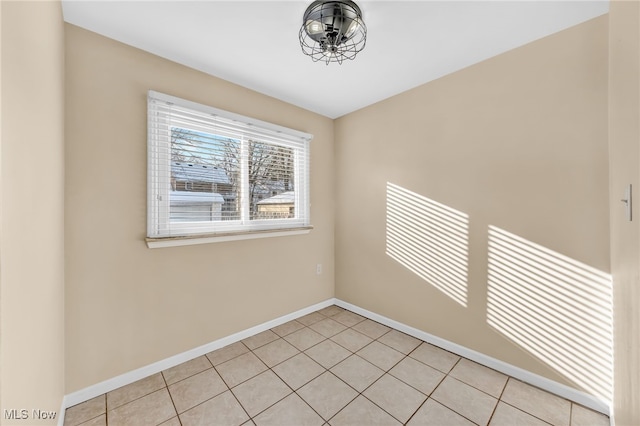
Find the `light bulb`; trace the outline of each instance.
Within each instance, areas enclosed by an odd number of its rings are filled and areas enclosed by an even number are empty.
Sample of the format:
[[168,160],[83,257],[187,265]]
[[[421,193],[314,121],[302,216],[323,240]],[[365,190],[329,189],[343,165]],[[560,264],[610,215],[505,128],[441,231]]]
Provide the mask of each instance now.
[[325,30],[322,23],[318,21],[314,20],[310,20],[306,22],[306,30],[309,35],[313,35],[321,33]]
[[356,19],[352,21],[347,30],[345,34],[348,38],[352,37],[353,35],[359,27],[360,25],[359,20]]

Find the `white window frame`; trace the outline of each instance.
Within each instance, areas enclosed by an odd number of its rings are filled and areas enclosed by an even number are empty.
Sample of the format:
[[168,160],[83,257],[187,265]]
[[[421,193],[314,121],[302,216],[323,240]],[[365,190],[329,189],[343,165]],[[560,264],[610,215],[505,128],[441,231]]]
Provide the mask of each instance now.
[[[147,198],[148,204],[147,227],[147,245],[151,248],[265,237],[308,233],[311,228],[310,220],[309,173],[311,134],[302,132],[157,92],[148,91],[148,179]],[[241,151],[247,152],[249,140],[266,141],[270,144],[290,148],[294,151],[295,218],[249,220],[249,182],[247,164],[243,159],[240,166],[240,188],[241,218],[237,220],[205,222],[177,222],[169,220],[170,192],[169,182],[171,175],[171,130],[175,126],[215,134],[226,133],[220,128],[229,128],[227,135],[240,142]],[[199,124],[192,126],[180,121],[178,110],[197,116]]]

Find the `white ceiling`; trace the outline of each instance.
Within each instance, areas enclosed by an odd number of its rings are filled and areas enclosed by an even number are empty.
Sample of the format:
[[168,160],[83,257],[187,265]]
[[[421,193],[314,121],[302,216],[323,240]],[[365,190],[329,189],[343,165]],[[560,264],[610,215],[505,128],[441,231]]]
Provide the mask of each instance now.
[[62,0],[65,21],[141,49],[331,118],[338,117],[514,48],[608,12],[609,1],[392,1],[358,0],[368,32],[366,47],[355,59],[342,64],[314,62],[302,53],[298,39],[303,13],[311,1],[238,1],[92,1]]

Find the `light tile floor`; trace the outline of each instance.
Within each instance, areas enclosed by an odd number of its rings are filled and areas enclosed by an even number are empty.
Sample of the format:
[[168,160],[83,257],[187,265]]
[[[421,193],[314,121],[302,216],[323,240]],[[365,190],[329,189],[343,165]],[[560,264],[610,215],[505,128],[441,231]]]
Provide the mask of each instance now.
[[528,425],[604,426],[610,424],[607,417],[564,399],[548,393],[339,307],[331,306],[274,328],[67,409],[65,420],[66,426],[131,425],[274,425],[278,426],[329,425],[503,425],[507,426]]

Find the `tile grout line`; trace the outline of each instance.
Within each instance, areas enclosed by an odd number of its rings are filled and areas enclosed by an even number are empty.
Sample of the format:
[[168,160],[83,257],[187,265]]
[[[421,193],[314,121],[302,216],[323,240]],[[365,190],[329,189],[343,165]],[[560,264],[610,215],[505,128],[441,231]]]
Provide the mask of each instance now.
[[[424,341],[417,339],[420,343],[413,349],[407,354],[404,353],[378,340],[389,333],[395,329],[388,327],[384,326],[389,329],[376,338],[374,339],[368,336],[372,341],[357,350],[359,351],[377,341],[378,343],[383,345],[390,349],[395,351],[403,355],[403,357],[389,368],[386,370],[380,370],[384,373],[377,379],[360,392],[334,373],[330,370],[344,360],[344,359],[329,368],[322,367],[326,369],[321,375],[328,371],[334,377],[342,382],[351,389],[353,389],[358,394],[328,420],[325,421],[328,422],[333,418],[339,413],[345,409],[356,399],[361,396],[374,405],[393,418],[398,421],[402,424],[406,424],[416,413],[426,402],[430,397],[430,396],[435,390],[450,373],[445,373],[443,377],[438,384],[431,393],[427,395],[421,391],[399,379],[389,372],[392,370],[392,369],[404,360],[420,346]],[[405,385],[410,387],[426,397],[424,401],[416,409],[411,415],[407,421],[407,422],[403,422],[390,413],[385,409],[378,404],[367,397],[364,393],[387,374],[394,378],[398,380]],[[304,352],[322,343],[327,340],[330,340],[340,346],[349,351],[350,355],[345,358],[346,359],[353,355],[359,356],[361,358],[357,353],[352,351],[351,349],[347,348],[332,340],[332,337],[345,331],[346,330],[351,329],[356,332],[363,334],[352,328],[368,319],[364,316],[362,320],[350,326],[345,325],[347,324],[339,323],[346,326],[347,328],[329,337],[322,335],[325,338],[321,341],[300,352],[307,354]],[[325,320],[322,319],[304,326],[316,332],[311,326],[319,322]],[[449,371],[450,372],[460,360],[461,358],[460,356],[459,358]],[[297,391],[293,391],[308,405],[310,405],[301,396],[297,394]],[[332,318],[327,315],[325,319],[330,319]],[[307,384],[316,379],[315,378],[310,380]],[[455,413],[462,416],[461,414],[451,410]],[[418,360],[411,358],[418,362],[423,363]],[[311,408],[319,415],[312,406]],[[352,312],[342,308],[347,312]],[[363,358],[365,362],[370,362]],[[340,313],[332,315],[335,316]],[[300,389],[305,385],[301,386]],[[319,416],[324,419],[321,415]],[[360,314],[352,313],[358,315]],[[429,366],[427,367],[434,368]],[[376,366],[377,368],[381,367]],[[435,369],[436,371],[440,370]],[[283,338],[284,336],[280,337]]]
[[[245,413],[249,419],[253,423],[251,415],[249,414],[247,410],[244,406],[239,400],[227,382],[217,369],[215,365],[209,360],[213,366],[214,369],[223,382],[227,388],[227,390],[233,397]],[[253,355],[253,351],[246,346],[242,341],[240,341],[248,350],[250,352],[246,352],[242,354],[236,356],[222,363],[221,363],[217,365],[221,365],[247,353],[252,353]],[[224,392],[221,393],[213,397],[208,399],[200,404],[199,405],[203,404],[208,401],[218,396],[223,394]],[[235,385],[237,386],[249,380],[249,379],[244,381],[237,384]],[[261,362],[263,361],[258,358]]]
[[[446,373],[434,368],[434,369],[444,374],[443,377],[428,395],[418,389],[398,378],[393,375],[390,371],[394,368],[408,357],[428,367],[433,368],[430,366],[410,356],[422,343],[427,343],[419,339],[413,338],[419,341],[418,345],[406,354],[393,347],[390,346],[380,340],[380,339],[394,330],[393,328],[389,328],[387,331],[379,336],[371,342],[359,349],[358,351],[363,349],[371,344],[376,341],[381,344],[402,354],[404,356],[386,371],[383,370],[383,374],[377,379],[368,386],[361,392],[359,394],[376,406],[388,414],[393,418],[399,421],[403,424],[407,424],[410,420],[429,399],[432,399],[445,407],[460,416],[470,421],[470,419],[447,406],[440,403],[436,400],[430,397],[448,376],[449,377],[451,373],[455,367],[463,359],[458,355],[453,354],[459,358],[456,361],[447,373]],[[415,390],[421,394],[426,396],[426,399],[419,405],[406,422],[402,422],[382,407],[381,407],[376,403],[368,398],[364,393],[365,392],[386,375],[387,374],[396,379]],[[497,406],[499,399],[481,389],[475,387],[459,380],[452,375],[451,378],[475,389],[495,399],[496,399],[496,406],[493,407],[491,418]],[[363,320],[353,325],[348,327],[348,329],[351,329],[362,322],[366,321],[366,316]],[[346,385],[351,386],[339,377],[335,376],[339,379],[343,381]],[[339,411],[339,412],[345,409],[353,400]],[[357,356],[356,352],[352,352],[350,351],[352,355],[356,355]],[[404,335],[405,333],[398,331]],[[331,339],[330,337],[326,339]],[[359,331],[353,330],[357,332]],[[350,349],[344,348],[348,350]]]
[[[353,355],[357,356],[361,358],[366,362],[370,362],[355,353],[367,347],[373,343],[377,341],[387,347],[397,352],[401,353],[404,356],[387,370],[382,370],[379,366],[373,365],[383,371],[383,374],[361,391],[353,388],[350,384],[346,382],[340,377],[335,374],[328,369],[326,370],[331,374],[350,388],[357,392],[357,395],[351,400],[328,420],[326,421],[328,422],[349,406],[356,399],[361,396],[387,414],[392,418],[398,421],[402,424],[407,424],[398,419],[393,415],[374,401],[368,398],[364,393],[387,374],[388,374],[395,378],[394,376],[390,374],[390,371],[401,362],[408,357],[408,354],[405,354],[379,341],[379,339],[391,332],[393,329],[389,328],[389,329],[375,339],[368,343],[364,346],[360,348],[355,352],[351,351],[349,348],[344,348],[350,352],[350,354],[348,357],[342,360],[331,367],[332,368],[339,364],[346,359]],[[364,319],[346,328],[360,333],[352,328],[368,319],[365,317],[361,317]],[[407,384],[405,384],[423,395],[425,394],[418,390]],[[337,342],[333,342],[342,347],[344,347]],[[325,340],[331,340],[331,336]],[[398,380],[404,383],[401,379],[396,378]],[[415,413],[415,412],[409,417],[411,418]],[[351,312],[345,309],[344,311]],[[428,395],[425,401],[428,399]],[[414,351],[412,350],[410,353]]]
[[[323,340],[303,350],[296,348],[299,352],[295,355],[284,360],[277,364],[272,367],[269,367],[278,378],[284,382],[292,391],[292,393],[302,400],[307,406],[323,420],[324,424],[326,424],[341,411],[354,401],[361,393],[354,389],[347,383],[330,371],[331,368],[340,363],[339,362],[334,365],[329,368],[327,368],[319,363],[307,354],[305,352],[310,349],[328,340],[349,351],[351,355],[355,355],[355,353],[348,349],[331,340],[331,336],[332,337],[344,331],[343,330],[333,335],[328,337],[310,327],[311,326],[325,319],[331,319],[331,317],[323,314],[318,311],[315,311],[320,314],[326,317],[308,325],[301,323],[304,327],[296,331],[288,334],[292,334],[305,328],[307,328],[319,334],[323,337]],[[357,393],[355,397],[351,400],[343,407],[334,414],[328,419],[326,419],[311,406],[298,392],[298,391],[311,382],[324,374],[329,373],[334,377],[342,382],[351,389],[352,389]],[[316,376],[305,383],[298,387],[298,390],[295,390],[274,371],[273,371],[273,367],[275,367],[298,355],[298,354],[302,354],[308,357],[322,367],[324,370],[322,373]],[[255,416],[257,416],[275,405],[287,397],[292,394],[290,394],[268,407],[260,413]],[[283,338],[286,336],[280,336],[280,338],[286,341],[290,344],[292,344]],[[345,330],[349,329],[351,327],[347,327]],[[339,313],[332,315],[334,316],[339,314]],[[342,325],[345,325],[340,323],[337,321],[335,321]],[[251,418],[252,421],[255,417]],[[347,310],[343,310],[343,312]]]
[[[350,355],[345,358],[339,362],[329,368],[321,367],[325,368],[325,372],[332,374],[332,376],[339,380],[351,389],[356,392],[356,396],[352,399],[329,418],[329,419],[325,420],[326,423],[329,423],[331,419],[335,418],[338,414],[344,410],[360,396],[361,396],[389,415],[393,418],[397,420],[397,419],[377,404],[366,397],[363,393],[376,382],[388,372],[382,370],[383,374],[377,379],[368,386],[362,391],[355,389],[348,383],[331,371],[329,370],[339,364],[346,359],[353,355],[358,356],[356,353],[334,341],[331,338],[340,333],[346,330],[351,329],[356,325],[367,320],[363,317],[364,319],[355,324],[351,326],[347,326],[344,324],[337,321],[340,324],[347,327],[346,329],[329,337],[326,337],[325,340],[330,340],[335,343],[339,346],[345,349],[350,352]],[[372,343],[378,339],[372,339],[372,341],[368,343],[364,346],[358,350],[358,351],[363,349],[368,346]],[[352,312],[342,308],[344,310],[339,313],[332,315],[334,316],[338,315],[343,312]],[[381,337],[392,330],[388,330],[382,335],[378,337]],[[370,362],[365,359],[359,356],[361,358],[366,362]],[[316,379],[313,379],[307,383],[308,385],[311,381]],[[324,420],[324,417],[320,416],[323,420]],[[326,317],[330,319],[332,317]],[[357,316],[358,314],[353,313]],[[301,389],[304,385],[299,388]],[[303,400],[305,399],[301,397]]]
[[[267,369],[237,384],[232,389],[208,356],[210,352],[204,355],[208,363],[224,383],[226,390],[184,411],[187,412],[229,391],[248,417],[248,422],[254,423],[255,418],[292,395],[296,395],[309,408],[327,424],[340,413],[361,396],[388,415],[397,420],[397,418],[382,407],[363,394],[387,375],[395,379],[426,397],[412,413],[405,422],[400,421],[401,424],[407,424],[430,399],[454,413],[470,421],[471,420],[432,397],[434,393],[448,377],[495,399],[496,403],[489,416],[488,423],[494,418],[499,404],[502,403],[536,419],[546,424],[550,424],[536,415],[502,400],[510,380],[518,380],[506,374],[498,372],[507,378],[498,397],[486,391],[468,383],[452,375],[453,370],[462,362],[463,357],[400,331],[371,319],[336,305],[332,305],[287,322],[296,322],[301,327],[291,332],[281,335],[272,329],[268,329],[276,338],[268,342],[255,347],[251,349],[243,342],[254,336],[250,336],[239,341],[247,351],[218,364],[220,366],[250,352]],[[321,415],[297,392],[325,373],[329,373],[349,388],[356,392],[355,397],[350,400],[327,420]],[[280,380],[290,390],[286,395],[271,404],[252,417],[234,393],[233,389],[268,371]],[[381,375],[360,392],[331,370],[335,367],[354,355],[382,371]],[[392,374],[391,371],[408,358],[409,358],[444,375],[428,394]],[[322,367],[322,372],[301,385],[296,390],[280,376],[273,369],[299,355],[304,355]],[[429,345],[451,354],[458,358],[452,366],[446,373],[411,356],[423,344]],[[375,341],[387,348],[399,353],[403,356],[387,369],[383,369],[356,353],[375,343]],[[255,351],[278,340],[282,340],[295,348],[297,353],[282,360],[270,367]],[[321,364],[305,352],[327,341],[347,351],[348,355],[329,367]],[[164,386],[133,399],[110,410],[107,404],[107,396],[109,392],[103,393],[105,408],[105,425],[109,424],[109,412],[125,406],[164,389],[168,392],[178,421],[182,426],[182,421],[173,397],[169,389],[169,385],[163,371],[160,372]],[[408,336],[418,341],[418,345],[406,353],[380,340],[385,336],[389,335],[394,330],[404,336]],[[313,332],[323,337],[320,341],[302,350],[284,338],[305,329]],[[346,347],[333,339],[338,335],[349,330],[361,334],[372,341],[355,350]],[[315,330],[312,326],[328,319],[334,321],[346,328],[328,336]],[[354,328],[367,320],[386,328],[382,334],[375,338]],[[349,325],[333,318],[346,312],[362,319],[354,323],[354,319],[344,319]],[[569,402],[569,421],[568,426],[572,425],[572,415],[576,404],[572,401],[559,397]],[[208,368],[183,378],[171,384],[178,383],[189,379],[208,370]],[[306,317],[317,319],[306,324],[298,320]],[[98,418],[103,414],[84,421],[85,422]],[[398,344],[406,348],[402,339]],[[320,311],[335,312],[330,315]],[[492,371],[497,371],[489,367],[483,366]],[[545,393],[549,392],[540,389]]]
[[501,391],[496,404],[492,412],[488,423],[490,423],[494,416],[497,410],[498,406],[502,400],[502,396],[503,396],[510,378],[511,377],[507,376],[507,379]]
[[[379,340],[381,338],[385,336],[390,333],[393,329],[391,328],[385,332],[371,342],[358,350],[361,350],[368,346],[373,342],[377,342],[385,346],[402,354],[404,356],[386,371],[381,369],[384,372],[381,376],[363,390],[360,394],[361,395],[373,404],[382,410],[393,418],[399,421],[401,424],[406,425],[410,420],[425,403],[429,399],[429,395],[425,395],[425,393],[416,388],[391,374],[391,370],[401,363],[403,361],[420,346],[421,342],[413,349],[407,354],[405,354]],[[364,393],[368,389],[370,388],[387,374],[396,379],[415,390],[421,394],[426,396],[425,400],[423,401],[409,417],[406,422],[404,422],[397,418],[375,402],[368,398]],[[352,354],[357,355],[356,352]],[[439,383],[445,379],[443,378]],[[361,321],[359,324],[365,321]],[[415,360],[419,362],[421,361]]]
[[[249,416],[250,420],[255,424],[254,419],[261,414],[285,399],[294,394],[299,398],[315,413],[326,423],[329,420],[325,420],[323,416],[319,413],[281,377],[277,373],[273,368],[287,361],[300,354],[302,354],[308,357],[305,351],[314,347],[328,339],[325,336],[310,328],[310,326],[323,320],[317,321],[308,325],[302,323],[295,320],[292,320],[301,324],[303,327],[295,331],[282,336],[270,329],[273,333],[277,335],[278,339],[249,350],[253,353],[255,350],[281,339],[294,347],[299,352],[294,355],[285,359],[271,367],[266,364],[257,354],[253,354],[264,363],[268,370],[264,371],[270,371],[292,391],[282,398],[267,407],[258,413],[254,417]],[[301,350],[290,342],[287,341],[284,337],[304,329],[307,328],[323,336],[323,340],[315,344],[304,350]],[[315,379],[328,371],[325,367],[321,365],[324,370],[321,374],[311,379],[299,387],[298,389],[300,389]],[[322,315],[319,311],[314,311]],[[238,401],[243,408],[242,404]]]
[[[166,389],[168,394],[169,394],[170,399],[179,422],[180,422],[181,425],[181,422],[179,418],[179,413],[177,408],[175,404],[174,398],[169,389],[169,386],[163,372],[160,372],[162,379],[165,384],[165,389]],[[168,419],[169,420],[172,418]]]

